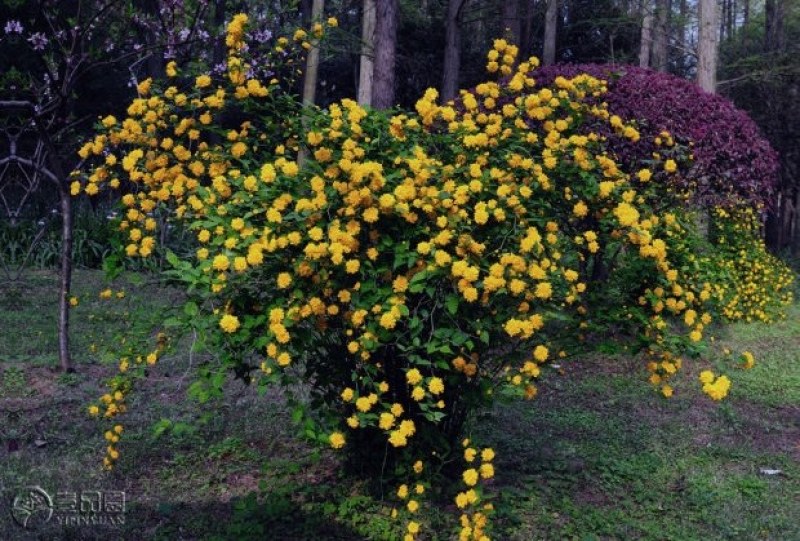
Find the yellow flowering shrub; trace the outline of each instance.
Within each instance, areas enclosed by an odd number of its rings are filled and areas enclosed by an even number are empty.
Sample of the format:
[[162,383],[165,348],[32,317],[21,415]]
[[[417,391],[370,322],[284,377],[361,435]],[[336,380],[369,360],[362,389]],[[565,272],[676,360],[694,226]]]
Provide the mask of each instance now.
[[[460,539],[488,539],[490,509],[480,484],[494,476],[494,451],[458,443],[470,413],[505,392],[532,399],[549,360],[596,346],[608,333],[654,357],[651,380],[668,397],[673,389],[665,381],[681,366],[681,355],[694,353],[711,318],[705,304],[716,294],[713,284],[698,284],[676,261],[682,225],[675,213],[686,195],[669,191],[663,179],[676,172],[688,154],[677,144],[665,146],[662,156],[634,171],[622,171],[602,137],[578,129],[588,118],[599,119],[633,142],[640,138],[636,126],[585,100],[603,95],[605,82],[586,75],[556,79],[552,87],[539,87],[530,75],[538,62],[534,57],[516,64],[517,47],[497,39],[486,67],[506,78],[480,84],[453,103],[439,104],[436,90],[428,90],[411,113],[370,111],[349,100],[304,112],[305,124],[284,80],[247,79],[246,16],[236,15],[228,30],[228,71],[223,79],[193,73],[184,91],[174,79],[182,68],[171,64],[167,89],[154,82],[140,88],[123,121],[105,120],[81,152],[99,157],[89,177],[73,186],[74,193],[120,188],[123,217],[118,226],[130,258],[148,257],[158,249],[154,215],[186,228],[196,236],[196,252],[180,255],[169,252],[170,276],[187,286],[186,321],[219,356],[219,365],[206,372],[206,386],[213,388],[227,371],[260,386],[279,384],[290,390],[299,382],[312,389],[310,403],[296,402],[295,417],[307,437],[356,457],[374,470],[403,471],[398,494],[409,540],[424,530],[418,511],[430,476],[458,457],[463,485],[453,501],[462,512]],[[110,417],[123,410],[126,386],[90,412]],[[702,383],[713,399],[723,397],[731,383],[723,376]],[[303,47],[306,31],[279,40],[278,53]],[[317,38],[331,21],[312,30]]]

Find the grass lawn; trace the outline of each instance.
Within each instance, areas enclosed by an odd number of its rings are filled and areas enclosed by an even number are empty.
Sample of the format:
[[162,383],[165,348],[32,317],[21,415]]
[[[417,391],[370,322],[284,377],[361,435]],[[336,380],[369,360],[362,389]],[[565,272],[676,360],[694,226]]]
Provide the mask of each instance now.
[[[114,359],[103,351],[127,332],[129,318],[144,315],[157,318],[178,299],[174,292],[146,284],[114,283],[113,290],[126,289],[124,300],[100,300],[96,292],[106,287],[99,272],[79,271],[74,282],[80,305],[74,309],[74,350],[78,373],[65,375],[52,370],[56,364],[55,305],[56,279],[48,272],[31,273],[24,286],[0,288],[0,501],[0,540],[45,539],[273,539],[277,540],[396,539],[395,523],[387,516],[392,502],[370,497],[359,482],[342,478],[334,453],[318,453],[296,438],[285,403],[277,391],[260,398],[252,388],[230,381],[224,400],[200,405],[185,398],[191,376],[188,346],[162,361],[131,398],[118,468],[108,474],[100,469],[104,446],[100,426],[85,415],[86,405],[103,392],[103,380],[115,372]],[[502,540],[567,539],[800,540],[800,306],[793,305],[786,320],[770,326],[737,324],[717,331],[718,346],[755,352],[757,364],[751,372],[735,369],[720,355],[687,364],[675,383],[676,395],[667,401],[650,388],[642,361],[626,357],[587,357],[547,372],[536,401],[500,404],[477,419],[471,435],[497,450],[497,476],[491,486],[497,511],[494,538]],[[52,494],[97,490],[126,491],[125,524],[62,526],[53,520],[29,532],[10,521],[10,503],[20,487],[37,484]],[[734,385],[728,398],[718,405],[701,393],[696,375],[705,367],[729,373]],[[454,508],[442,506],[427,510],[429,539],[453,539]],[[162,419],[171,419],[173,428],[156,437],[152,429]]]

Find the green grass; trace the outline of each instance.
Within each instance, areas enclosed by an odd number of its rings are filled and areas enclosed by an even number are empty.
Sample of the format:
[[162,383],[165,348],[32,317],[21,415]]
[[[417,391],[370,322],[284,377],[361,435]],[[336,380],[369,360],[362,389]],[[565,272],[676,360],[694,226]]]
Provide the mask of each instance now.
[[[165,358],[132,396],[118,468],[107,474],[99,468],[104,448],[100,426],[84,414],[86,404],[103,392],[103,380],[114,373],[114,360],[108,351],[126,334],[131,317],[157,317],[174,301],[175,293],[153,285],[113,284],[113,290],[127,289],[125,300],[99,300],[96,293],[107,286],[98,273],[83,271],[76,274],[76,290],[82,301],[74,311],[76,375],[55,373],[55,277],[35,272],[15,299],[5,294],[0,319],[0,487],[3,502],[9,501],[19,486],[40,485],[50,490],[125,489],[129,502],[125,526],[62,528],[53,524],[38,533],[41,539],[310,539],[396,539],[398,526],[387,516],[392,502],[370,497],[361,482],[343,478],[335,454],[316,452],[294,436],[286,404],[277,390],[263,397],[238,382],[228,382],[224,400],[200,405],[186,399],[188,356],[180,352]],[[794,305],[786,320],[770,326],[739,324],[717,330],[717,349],[752,350],[758,363],[750,372],[734,368],[735,361],[718,353],[687,364],[675,381],[676,395],[667,401],[648,386],[642,361],[625,356],[584,358],[549,373],[535,401],[500,404],[477,419],[470,436],[497,449],[497,476],[489,487],[496,507],[494,539],[789,540],[800,537],[800,307]],[[718,405],[700,393],[697,375],[705,367],[729,374],[734,385],[728,399]],[[443,506],[426,509],[432,539],[453,539],[454,511]],[[0,540],[32,539],[9,521],[6,508],[0,511]],[[156,438],[152,429],[163,419],[170,419],[172,428]],[[777,475],[764,475],[764,468],[782,471]]]

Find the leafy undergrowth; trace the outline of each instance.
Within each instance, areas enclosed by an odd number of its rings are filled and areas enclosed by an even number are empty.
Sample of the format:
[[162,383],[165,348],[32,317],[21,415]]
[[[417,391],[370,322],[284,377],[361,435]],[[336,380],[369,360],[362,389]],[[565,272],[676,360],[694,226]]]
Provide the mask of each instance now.
[[[125,286],[126,299],[99,300],[96,291],[106,287],[97,273],[79,272],[75,286],[81,299],[75,345],[78,373],[64,376],[50,369],[55,363],[54,278],[44,273],[30,276],[21,303],[0,309],[0,486],[3,502],[10,502],[19,487],[37,484],[49,491],[124,490],[128,500],[124,525],[62,527],[52,521],[32,532],[12,524],[5,509],[0,514],[0,539],[283,539],[396,539],[398,530],[388,514],[393,501],[370,497],[362,484],[340,477],[338,459],[330,452],[317,453],[295,437],[286,405],[278,393],[259,398],[255,390],[231,381],[223,401],[199,404],[184,398],[192,376],[188,368],[204,359],[179,354],[164,358],[133,396],[118,468],[107,474],[99,468],[104,448],[98,425],[85,415],[85,405],[97,396],[104,379],[116,370],[104,348],[126,330],[129,317],[158,316],[171,304],[171,292],[151,286],[114,284],[114,292]],[[471,436],[497,449],[497,476],[492,487],[498,512],[494,539],[800,539],[800,307],[794,305],[786,321],[771,326],[735,325],[717,332],[719,347],[754,351],[758,363],[752,371],[731,371],[724,355],[690,363],[676,381],[676,395],[668,401],[650,390],[642,361],[625,356],[585,358],[565,365],[546,379],[535,402],[502,404],[478,418]],[[712,403],[698,390],[697,375],[703,368],[726,369],[735,383],[729,397],[721,404]],[[434,539],[452,539],[452,508],[426,510]]]

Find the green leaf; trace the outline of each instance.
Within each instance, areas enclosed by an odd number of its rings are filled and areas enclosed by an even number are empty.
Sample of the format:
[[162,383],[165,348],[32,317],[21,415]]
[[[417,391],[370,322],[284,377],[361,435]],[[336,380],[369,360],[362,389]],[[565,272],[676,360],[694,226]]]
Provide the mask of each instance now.
[[199,313],[199,309],[196,303],[192,301],[188,301],[184,306],[184,313],[189,317],[195,317]]
[[166,259],[168,263],[170,263],[171,266],[176,268],[180,266],[181,261],[179,257],[173,252],[171,250],[167,250],[166,255]]
[[445,301],[445,305],[448,312],[453,315],[457,312],[459,304],[460,304],[459,297],[455,295],[448,295]]

